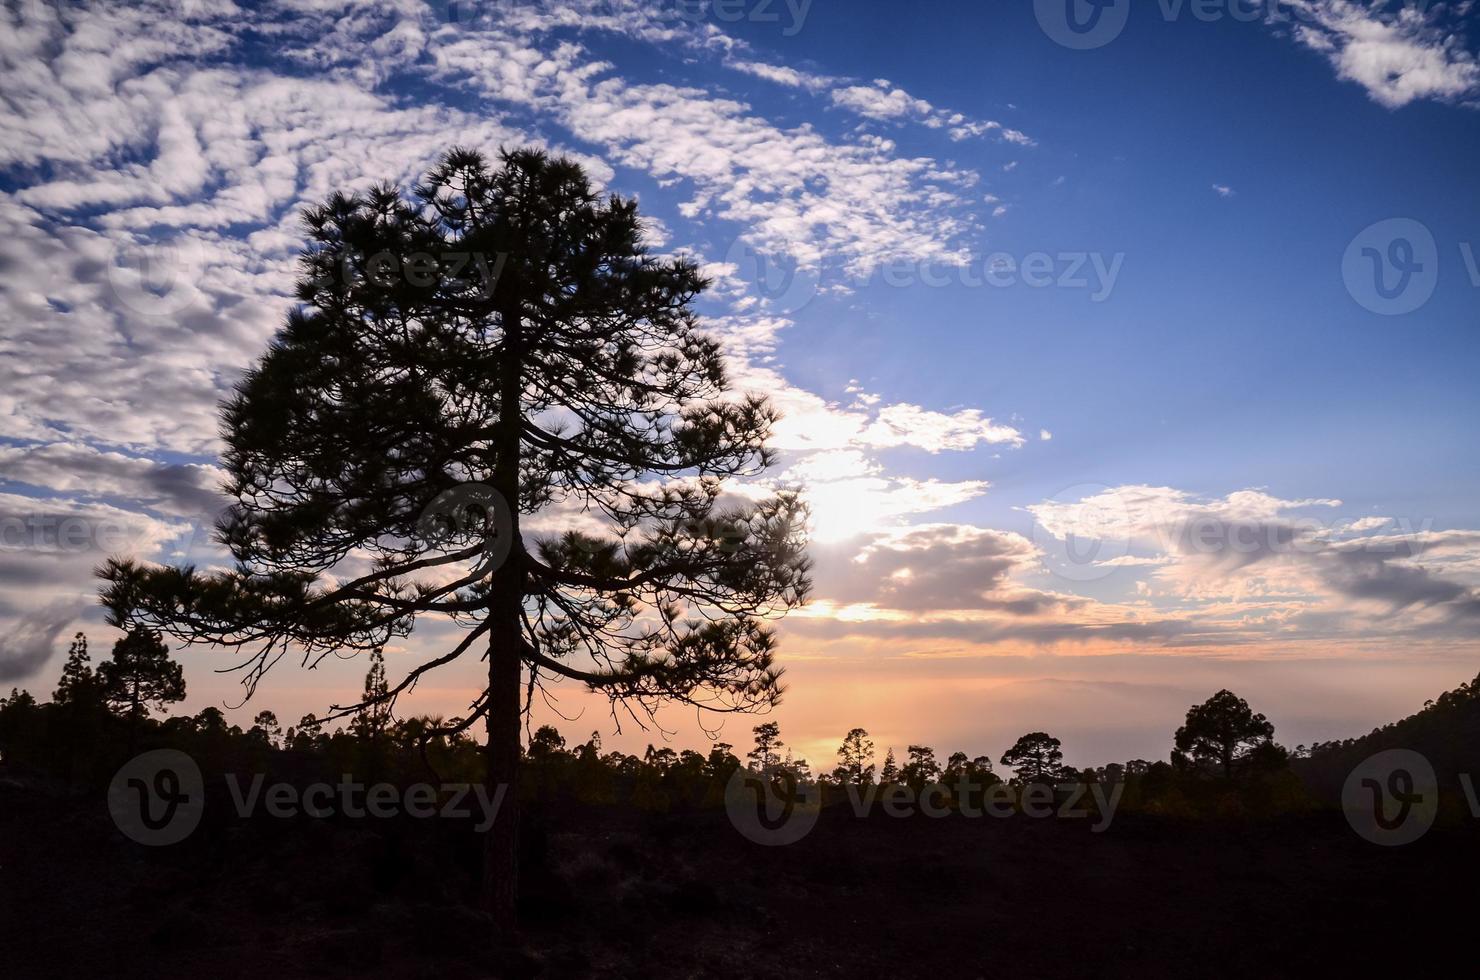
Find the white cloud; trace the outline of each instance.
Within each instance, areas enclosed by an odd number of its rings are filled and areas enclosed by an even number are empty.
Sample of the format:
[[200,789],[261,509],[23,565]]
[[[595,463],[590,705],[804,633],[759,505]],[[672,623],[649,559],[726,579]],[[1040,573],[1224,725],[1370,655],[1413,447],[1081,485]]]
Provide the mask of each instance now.
[[728,61],[729,68],[785,86],[806,89],[814,91],[824,89],[833,84],[833,80],[825,76],[820,76],[790,67],[743,60]]
[[870,83],[807,72],[790,67],[743,60],[727,61],[728,67],[778,84],[815,93],[827,93],[832,105],[872,120],[893,123],[912,122],[930,129],[944,131],[953,142],[992,134],[1003,141],[1022,146],[1034,146],[1035,141],[1022,132],[1009,128],[994,120],[976,120],[954,111],[940,109],[885,79],[875,79]]
[[948,414],[927,410],[912,404],[896,404],[885,407],[863,433],[863,441],[879,449],[905,445],[914,446],[933,453],[949,450],[970,450],[980,444],[1008,444],[1016,447],[1023,445],[1024,439],[1019,430],[984,417],[979,410],[967,409]]
[[1327,56],[1340,77],[1363,86],[1373,100],[1389,108],[1399,108],[1419,99],[1453,101],[1474,97],[1480,90],[1480,66],[1473,52],[1465,48],[1460,34],[1445,27],[1440,20],[1447,14],[1447,5],[1401,5],[1389,12],[1380,5],[1367,5],[1347,0],[1291,0],[1295,37],[1304,45]]

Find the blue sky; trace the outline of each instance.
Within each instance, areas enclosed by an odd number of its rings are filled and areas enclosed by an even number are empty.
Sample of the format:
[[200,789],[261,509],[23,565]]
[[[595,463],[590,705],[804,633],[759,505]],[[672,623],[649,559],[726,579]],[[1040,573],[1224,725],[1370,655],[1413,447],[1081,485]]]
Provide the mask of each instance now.
[[[1118,33],[1085,51],[1055,41],[1067,0],[953,4],[903,14],[895,3],[733,1],[730,6],[545,3],[279,3],[19,4],[0,35],[0,506],[8,536],[0,553],[0,680],[49,690],[70,630],[102,635],[88,571],[108,550],[159,560],[222,560],[196,528],[214,507],[215,401],[265,345],[286,309],[300,208],[341,187],[412,179],[449,145],[542,145],[580,158],[605,188],[640,198],[655,252],[692,255],[715,281],[701,308],[730,349],[736,384],[770,393],[787,413],[775,482],[807,485],[815,503],[819,599],[781,631],[793,689],[779,717],[797,750],[819,758],[854,724],[901,748],[906,740],[996,753],[1031,724],[1063,736],[1071,762],[1160,755],[1185,706],[1227,684],[1269,713],[1288,743],[1361,733],[1475,674],[1480,603],[1477,290],[1480,71],[1474,3],[1412,5],[1299,0],[1253,22],[1168,4],[1135,4]],[[308,676],[280,667],[258,696],[286,718],[313,711],[358,685],[362,664]],[[1404,313],[1374,302],[1371,277],[1397,237],[1418,246]],[[206,651],[187,652],[192,709],[235,696]],[[418,696],[421,709],[455,713],[478,671],[457,670]],[[88,529],[77,547],[61,547],[38,530],[72,519]],[[689,718],[663,718],[685,744],[703,741]],[[413,659],[446,640],[432,635],[395,652]]]

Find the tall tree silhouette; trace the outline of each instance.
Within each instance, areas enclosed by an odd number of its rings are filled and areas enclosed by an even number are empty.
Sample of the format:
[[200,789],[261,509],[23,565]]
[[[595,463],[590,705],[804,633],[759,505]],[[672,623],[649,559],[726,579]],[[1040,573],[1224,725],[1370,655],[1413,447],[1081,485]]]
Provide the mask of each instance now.
[[[690,304],[706,283],[691,263],[647,256],[635,202],[596,194],[578,164],[527,150],[504,153],[497,167],[470,150],[453,150],[407,196],[385,185],[361,195],[337,194],[305,216],[310,234],[297,309],[222,412],[227,491],[236,501],[218,527],[238,566],[219,575],[109,561],[103,598],[116,621],[150,623],[181,637],[239,648],[248,691],[290,650],[310,665],[334,651],[370,651],[409,633],[422,615],[445,616],[465,632],[459,642],[387,686],[389,704],[426,673],[486,645],[488,684],[449,733],[486,721],[488,783],[517,786],[522,684],[569,677],[606,693],[639,722],[666,698],[723,710],[749,710],[775,703],[780,692],[772,631],[763,620],[803,601],[809,585],[795,494],[731,505],[721,495],[725,478],[757,474],[772,458],[764,443],[777,416],[764,398],[729,391],[720,346],[702,332]],[[512,791],[487,838],[484,899],[505,935],[514,924],[515,804]],[[584,516],[587,529],[525,543],[520,519],[555,503]],[[371,560],[352,572],[346,559],[365,555]]]
[[1233,775],[1236,764],[1273,739],[1274,727],[1262,713],[1255,714],[1246,701],[1224,688],[1202,704],[1193,706],[1188,710],[1184,725],[1177,730],[1174,737],[1176,761],[1218,766],[1225,778]]
[[380,741],[391,721],[387,677],[383,651],[378,649],[371,652],[360,704],[365,706],[359,711],[351,724],[351,728],[365,744],[373,746]]
[[150,704],[162,711],[165,704],[183,700],[187,694],[181,666],[170,658],[168,648],[156,632],[136,627],[115,643],[110,659],[101,663],[96,672],[103,698],[109,706],[121,712],[135,723],[147,716]]
[[71,642],[58,686],[53,695],[53,700],[60,705],[85,705],[97,702],[101,697],[101,688],[91,663],[86,635],[78,631]]
[[92,667],[87,637],[78,631],[71,642],[60,679],[53,698],[59,710],[59,754],[63,757],[66,779],[73,780],[84,774],[95,757],[106,715],[101,681]]

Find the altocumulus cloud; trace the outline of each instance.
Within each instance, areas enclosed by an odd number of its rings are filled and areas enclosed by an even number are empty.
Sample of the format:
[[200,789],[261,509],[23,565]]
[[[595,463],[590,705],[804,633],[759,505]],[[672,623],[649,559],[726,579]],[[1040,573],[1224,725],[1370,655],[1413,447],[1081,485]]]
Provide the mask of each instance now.
[[[846,404],[794,385],[774,358],[778,339],[793,323],[745,292],[723,252],[694,229],[728,228],[737,240],[814,268],[857,274],[892,258],[951,262],[967,256],[980,176],[971,169],[896,148],[887,130],[911,125],[943,145],[978,136],[1015,152],[1033,140],[998,123],[931,105],[890,83],[775,70],[748,72],[758,84],[796,84],[830,111],[854,114],[861,127],[838,136],[768,119],[744,98],[701,83],[632,81],[619,61],[592,52],[595,42],[621,36],[674,66],[765,61],[716,26],[657,16],[640,5],[551,2],[450,7],[413,0],[278,0],[245,6],[221,0],[133,4],[22,3],[5,7],[0,35],[0,271],[0,505],[26,538],[0,555],[7,618],[53,601],[87,602],[94,564],[112,552],[166,560],[219,508],[215,406],[274,333],[292,298],[301,209],[335,190],[413,179],[449,146],[541,145],[576,157],[607,187],[634,173],[660,187],[652,212],[653,246],[691,255],[719,274],[711,327],[731,344],[737,384],[770,392],[789,415],[778,438],[793,467],[835,453],[853,454],[859,467],[832,483],[882,522],[894,522],[985,493],[985,480],[942,482],[892,473],[876,455],[891,449],[962,453],[984,445],[1021,446],[1021,433],[979,409],[892,403],[858,388]],[[55,632],[51,621],[15,632],[8,657],[29,665]],[[36,529],[68,523],[109,532],[60,549]]]

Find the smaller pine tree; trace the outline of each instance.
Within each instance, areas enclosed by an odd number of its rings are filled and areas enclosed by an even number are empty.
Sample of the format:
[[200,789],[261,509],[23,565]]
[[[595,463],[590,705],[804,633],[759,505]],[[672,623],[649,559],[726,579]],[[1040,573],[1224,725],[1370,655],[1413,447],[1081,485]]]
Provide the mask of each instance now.
[[162,711],[165,704],[183,700],[187,694],[181,666],[170,659],[168,648],[156,632],[140,628],[130,632],[115,644],[110,659],[100,664],[95,676],[104,701],[112,708],[133,719],[146,718],[150,704]]
[[87,637],[81,632],[77,632],[71,644],[58,687],[53,695],[54,702],[60,705],[77,705],[93,703],[98,699],[99,687],[97,677],[90,664]]
[[774,767],[780,764],[782,759],[780,751],[786,744],[779,737],[779,725],[775,722],[766,722],[754,728],[755,748],[746,755],[758,771]]
[[891,746],[887,751],[886,758],[880,773],[880,782],[884,785],[898,783],[901,775]]
[[383,651],[377,647],[370,655],[370,667],[366,676],[361,702],[363,706],[357,713],[351,727],[359,737],[369,743],[377,744],[390,723],[391,706]]

